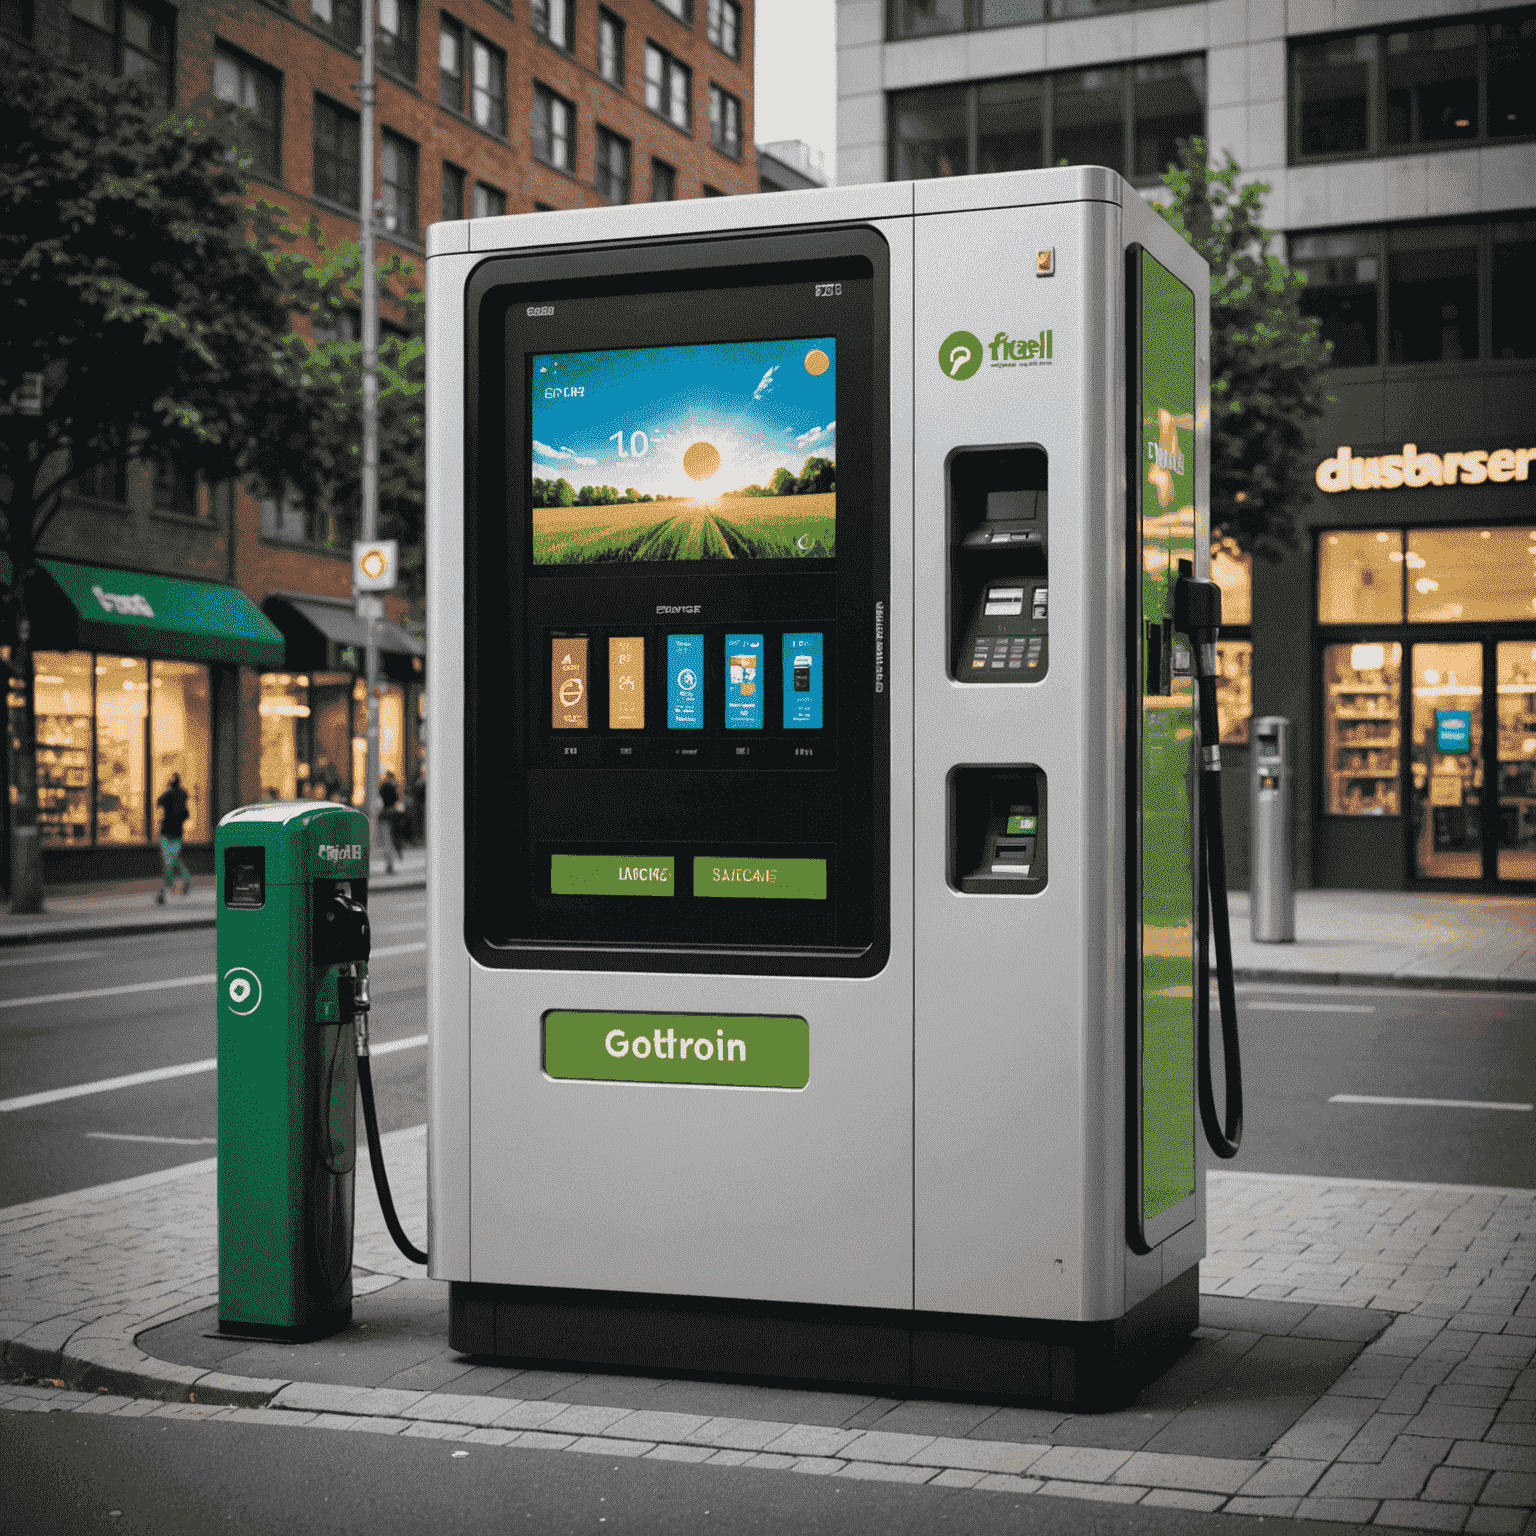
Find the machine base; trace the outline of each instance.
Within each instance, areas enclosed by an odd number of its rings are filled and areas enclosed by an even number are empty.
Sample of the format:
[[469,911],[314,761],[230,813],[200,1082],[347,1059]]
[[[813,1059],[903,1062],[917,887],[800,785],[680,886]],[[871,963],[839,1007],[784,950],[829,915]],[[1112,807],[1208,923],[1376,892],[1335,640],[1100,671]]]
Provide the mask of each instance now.
[[332,1336],[348,1327],[352,1320],[352,1308],[350,1302],[347,1306],[319,1313],[302,1323],[293,1325],[266,1324],[219,1317],[217,1337],[302,1343],[311,1342]]
[[1182,1348],[1199,1322],[1198,1267],[1191,1268],[1118,1319],[1082,1323],[459,1282],[450,1282],[450,1345],[463,1354],[500,1360],[688,1376],[745,1378],[873,1387],[936,1395],[1015,1400],[1083,1410],[1123,1407]]

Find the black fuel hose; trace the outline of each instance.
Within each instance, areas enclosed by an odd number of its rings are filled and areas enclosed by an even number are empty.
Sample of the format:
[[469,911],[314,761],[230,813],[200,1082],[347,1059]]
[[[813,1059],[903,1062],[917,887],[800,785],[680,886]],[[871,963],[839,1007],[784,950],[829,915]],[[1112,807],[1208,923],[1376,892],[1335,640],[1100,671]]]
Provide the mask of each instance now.
[[357,1073],[372,1175],[379,1203],[390,1235],[400,1252],[412,1263],[427,1265],[429,1255],[417,1248],[409,1241],[397,1216],[387,1176],[379,1134],[367,1037],[366,1010],[357,1014]]
[[[1198,698],[1201,765],[1200,788],[1196,1004],[1198,1060],[1197,1091],[1201,1122],[1212,1151],[1224,1161],[1235,1157],[1241,1145],[1244,1118],[1241,1063],[1231,943],[1222,812],[1220,738],[1217,690],[1216,642],[1221,618],[1220,588],[1214,583],[1183,576],[1177,586],[1175,624],[1191,641]],[[1218,1112],[1214,1091],[1211,1040],[1209,953],[1212,938],[1214,943],[1224,1071],[1225,1120]]]

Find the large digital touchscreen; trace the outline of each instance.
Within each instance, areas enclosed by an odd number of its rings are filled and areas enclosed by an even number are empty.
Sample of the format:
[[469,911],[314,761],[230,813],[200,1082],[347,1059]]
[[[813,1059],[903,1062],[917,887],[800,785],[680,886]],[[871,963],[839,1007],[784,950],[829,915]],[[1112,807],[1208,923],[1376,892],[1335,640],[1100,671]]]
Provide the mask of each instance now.
[[836,341],[832,336],[796,339],[539,354],[532,358],[532,553],[535,566],[712,560],[831,559],[836,549]]

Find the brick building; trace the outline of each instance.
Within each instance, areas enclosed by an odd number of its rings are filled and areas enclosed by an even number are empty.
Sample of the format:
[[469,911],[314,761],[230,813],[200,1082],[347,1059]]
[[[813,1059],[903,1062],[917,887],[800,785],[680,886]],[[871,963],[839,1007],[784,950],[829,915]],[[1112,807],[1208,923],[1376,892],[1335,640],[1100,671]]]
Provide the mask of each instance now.
[[[361,795],[360,627],[351,613],[350,518],[257,499],[245,487],[204,485],[170,467],[126,463],[77,488],[43,542],[49,580],[36,630],[41,828],[49,880],[147,873],[156,867],[154,800],[175,771],[192,794],[187,838],[194,867],[211,867],[211,829],[225,810],[268,793]],[[424,227],[433,220],[757,191],[752,134],[752,0],[381,0],[376,0],[381,257],[395,251],[422,270]],[[8,38],[87,69],[154,76],[173,106],[212,92],[251,113],[255,161],[252,194],[287,209],[296,227],[317,218],[331,245],[358,237],[360,0],[227,0],[178,6],[153,0],[0,0],[0,28]],[[408,786],[426,769],[420,729],[426,662],[404,599],[389,598],[383,664],[381,759]],[[165,623],[168,611],[203,611],[202,633]]]

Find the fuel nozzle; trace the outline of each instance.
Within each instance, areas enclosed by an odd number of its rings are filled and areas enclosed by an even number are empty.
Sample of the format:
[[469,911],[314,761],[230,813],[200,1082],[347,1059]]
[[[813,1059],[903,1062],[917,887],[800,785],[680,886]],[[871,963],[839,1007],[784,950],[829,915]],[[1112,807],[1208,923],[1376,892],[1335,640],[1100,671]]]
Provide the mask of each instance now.
[[1220,731],[1216,697],[1216,682],[1218,675],[1217,646],[1222,613],[1221,590],[1215,582],[1184,573],[1177,580],[1174,593],[1174,628],[1188,637],[1192,651],[1200,715],[1203,766],[1207,771],[1220,772]]

